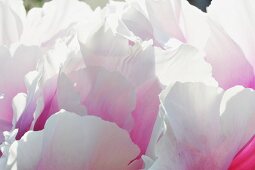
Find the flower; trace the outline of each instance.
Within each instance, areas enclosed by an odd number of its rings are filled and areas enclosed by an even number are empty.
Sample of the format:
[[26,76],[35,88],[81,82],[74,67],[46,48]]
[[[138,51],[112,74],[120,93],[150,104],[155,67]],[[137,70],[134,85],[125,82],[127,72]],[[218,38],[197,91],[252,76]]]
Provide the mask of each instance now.
[[[204,13],[192,6],[185,0],[156,0],[116,2],[99,1],[103,8],[95,8],[77,0],[53,0],[42,7],[32,9],[26,14],[21,0],[0,0],[1,15],[10,18],[1,22],[3,26],[0,31],[0,102],[0,134],[1,153],[0,162],[0,169],[115,169],[229,169],[254,169],[253,157],[254,149],[254,107],[255,93],[250,88],[254,88],[254,80],[252,50],[248,45],[249,39],[240,27],[230,28],[226,20],[217,18],[220,12],[219,1],[215,1],[209,9],[209,13]],[[244,25],[250,30],[249,22],[244,19]],[[243,11],[242,5],[234,7]],[[241,31],[240,35],[236,35],[235,31]],[[236,23],[230,20],[230,25]],[[237,0],[236,4],[243,4]]]

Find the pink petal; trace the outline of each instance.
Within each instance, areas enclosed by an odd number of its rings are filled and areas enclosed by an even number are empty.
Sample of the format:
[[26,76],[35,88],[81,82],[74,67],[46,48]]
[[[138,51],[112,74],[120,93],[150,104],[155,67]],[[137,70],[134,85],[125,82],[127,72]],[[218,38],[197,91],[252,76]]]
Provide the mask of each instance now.
[[145,153],[150,140],[153,128],[158,112],[159,101],[159,97],[158,97],[161,90],[160,83],[156,80],[151,80],[146,83],[137,89],[137,96],[136,107],[134,111],[132,113],[134,120],[134,126],[131,132],[131,137],[135,143],[139,146],[141,150],[141,154]]
[[229,168],[229,170],[242,170],[240,169],[246,170],[251,169],[255,169],[255,138],[253,137],[239,152],[235,157],[232,162]]

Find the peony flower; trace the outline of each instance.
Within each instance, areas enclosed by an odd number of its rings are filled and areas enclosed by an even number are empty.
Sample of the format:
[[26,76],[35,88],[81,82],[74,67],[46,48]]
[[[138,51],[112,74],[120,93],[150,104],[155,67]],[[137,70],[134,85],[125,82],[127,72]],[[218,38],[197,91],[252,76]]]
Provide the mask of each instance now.
[[[143,164],[140,159],[147,149],[158,113],[159,100],[158,96],[164,86],[179,81],[203,82],[207,84],[218,85],[211,76],[211,68],[204,60],[203,56],[192,46],[173,43],[173,47],[162,49],[156,46],[149,40],[144,41],[129,32],[118,16],[123,3],[113,3],[103,9],[95,10],[89,19],[74,29],[79,31],[78,36],[71,36],[61,35],[46,45],[39,43],[45,51],[45,55],[38,61],[38,68],[26,75],[27,85],[27,93],[18,93],[13,100],[13,107],[17,116],[14,127],[18,130],[15,141],[6,137],[6,142],[2,145],[3,155],[1,159],[2,167],[9,169],[19,168],[24,169],[44,168],[63,169],[63,165],[68,169],[94,166],[100,169],[108,161],[102,158],[102,163],[97,164],[88,160],[88,164],[84,165],[79,162],[75,165],[72,160],[66,162],[68,150],[61,152],[61,149],[54,151],[55,155],[44,163],[43,151],[48,155],[47,150],[51,147],[39,150],[42,146],[38,144],[37,151],[38,156],[35,161],[28,161],[21,157],[23,151],[15,149],[19,145],[36,141],[44,142],[48,140],[46,136],[57,138],[58,134],[52,134],[53,131],[57,130],[55,126],[47,126],[47,123],[54,119],[62,119],[62,113],[65,119],[63,123],[56,121],[63,131],[72,128],[72,124],[77,124],[75,120],[69,119],[65,115],[70,113],[78,120],[92,119],[111,126],[126,134],[125,143],[129,144],[134,152],[114,153],[113,158],[123,159],[123,164],[111,161],[106,165],[111,169],[122,167],[136,169],[142,168]],[[99,147],[108,147],[108,145],[93,145],[92,154],[103,154],[103,150],[96,153]],[[68,139],[59,137],[59,141],[52,142],[52,146],[64,143]],[[84,149],[84,153],[79,160],[84,160],[92,155]],[[102,136],[100,130],[96,131],[97,125],[92,125],[95,136]],[[62,165],[48,161],[56,159],[67,164]],[[79,149],[69,145],[74,155]],[[80,140],[78,133],[71,142]],[[92,139],[88,142],[99,142],[101,138]],[[40,134],[44,135],[36,139],[32,137]],[[70,120],[70,125],[64,124]],[[62,108],[67,111],[59,112]],[[87,130],[85,126],[79,128]],[[15,162],[18,158],[22,162]],[[119,139],[116,138],[116,147]],[[169,73],[170,79],[166,78]],[[183,74],[177,75],[180,71]],[[29,134],[33,134],[30,139]]]
[[217,19],[218,1],[214,3],[207,14],[197,9],[184,0],[150,0],[142,1],[132,0],[125,2],[112,2],[100,1],[100,5],[106,7],[93,10],[86,3],[75,0],[55,0],[45,3],[43,7],[30,10],[26,16],[21,0],[0,0],[1,15],[10,18],[1,22],[3,26],[0,32],[0,79],[0,134],[0,146],[1,152],[0,169],[22,170],[45,169],[123,169],[133,170],[142,169],[253,169],[252,156],[254,152],[254,130],[253,123],[255,119],[253,101],[255,97],[254,91],[245,87],[254,88],[254,79],[251,49],[247,47],[247,42],[234,33],[223,20]]
[[[175,85],[163,91],[161,95],[161,119],[165,121],[165,126],[159,125],[163,123],[159,120],[156,126],[158,130],[154,131],[154,136],[156,139],[152,138],[150,148],[148,152],[149,157],[144,157],[148,169],[196,169],[228,169],[234,157],[249,141],[254,136],[254,123],[255,119],[254,110],[255,108],[253,103],[255,99],[255,94],[253,90],[244,88],[240,86],[234,87],[225,91],[220,88],[208,86],[200,83],[176,83]],[[165,131],[161,136],[159,135],[162,130]],[[249,166],[249,169],[253,169],[254,167]]]

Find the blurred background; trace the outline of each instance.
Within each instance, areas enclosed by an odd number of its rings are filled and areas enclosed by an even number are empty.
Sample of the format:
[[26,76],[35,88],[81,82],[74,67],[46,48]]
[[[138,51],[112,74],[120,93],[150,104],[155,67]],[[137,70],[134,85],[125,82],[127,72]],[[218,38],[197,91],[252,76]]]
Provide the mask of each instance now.
[[[188,0],[191,4],[199,8],[203,11],[205,12],[206,11],[206,7],[210,5],[211,0]],[[45,1],[50,1],[48,0],[24,0],[24,2],[26,9],[27,10],[31,9],[33,7],[38,7],[42,6]],[[96,1],[107,1],[105,0],[84,0],[82,1],[86,1],[93,5],[94,5]]]

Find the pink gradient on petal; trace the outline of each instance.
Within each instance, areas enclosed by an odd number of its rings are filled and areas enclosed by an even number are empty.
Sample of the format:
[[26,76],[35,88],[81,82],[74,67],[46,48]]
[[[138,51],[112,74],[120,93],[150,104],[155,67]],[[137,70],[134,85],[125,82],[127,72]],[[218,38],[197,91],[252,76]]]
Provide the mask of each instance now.
[[161,90],[160,84],[157,80],[153,80],[146,83],[141,86],[137,89],[137,98],[136,107],[134,111],[132,113],[134,120],[134,127],[131,132],[131,137],[135,144],[139,146],[141,150],[141,154],[144,154],[147,148],[151,135],[156,118],[158,113],[159,107],[158,107],[160,102],[158,97]]
[[237,85],[241,85],[247,88],[255,88],[255,79],[254,70],[251,64],[247,60],[242,50],[228,35],[220,26],[213,22],[210,24],[211,28],[212,34],[208,41],[205,49],[206,53],[206,59],[212,66],[212,72],[214,77],[222,88],[227,89]]
[[36,121],[35,119],[34,121],[34,115],[37,105],[37,97],[34,93],[31,100],[28,103],[22,115],[18,121],[16,125],[16,128],[18,128],[18,133],[16,137],[19,140],[27,131],[31,129],[32,122],[35,121],[34,129],[33,130],[37,131],[43,129],[46,122],[49,117],[56,112],[59,111],[56,99],[56,81],[57,81],[56,77],[53,78],[48,80],[44,86],[42,88],[43,91],[44,105],[43,109],[40,114]]
[[53,96],[45,100],[45,104],[44,108],[42,112],[36,121],[34,128],[35,131],[41,130],[43,129],[46,122],[48,118],[59,110],[58,107],[58,105],[56,99],[55,93],[54,92]]
[[122,128],[127,130],[131,129],[131,114],[135,107],[135,90],[131,83],[126,80],[122,75],[116,72],[110,72],[102,68],[96,67],[89,67],[85,69],[80,70],[71,75],[70,78],[76,85],[75,87],[81,98],[81,103],[86,107],[88,114],[98,116],[107,121],[114,122]]
[[255,169],[255,136],[253,136],[253,137],[239,152],[235,157],[232,162],[229,168],[229,170],[250,170]]
[[59,107],[58,106],[56,92],[57,83],[57,79],[55,76],[53,79],[49,80],[45,86],[44,87],[44,93],[43,91],[44,99],[44,106],[43,110],[38,118],[35,123],[34,128],[35,131],[41,130],[43,129],[46,122],[49,117],[58,111],[59,111]]
[[30,130],[30,127],[33,120],[33,114],[35,110],[35,106],[36,106],[34,102],[34,101],[30,103],[29,104],[25,109],[22,115],[16,124],[16,129],[17,127],[18,131],[16,138],[17,140],[21,139],[22,136],[29,130]]

